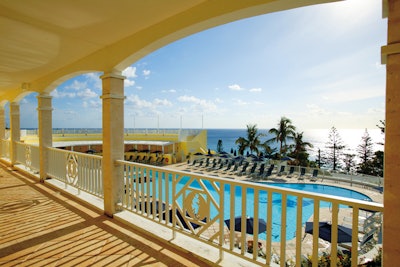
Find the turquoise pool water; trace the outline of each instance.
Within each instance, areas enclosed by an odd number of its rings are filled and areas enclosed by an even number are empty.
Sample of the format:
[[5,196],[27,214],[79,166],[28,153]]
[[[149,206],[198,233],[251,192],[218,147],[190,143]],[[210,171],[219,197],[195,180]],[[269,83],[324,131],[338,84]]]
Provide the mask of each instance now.
[[[304,184],[268,183],[269,186],[274,186],[294,189],[318,193],[371,201],[370,197],[355,191],[339,187],[317,184]],[[242,199],[243,191],[241,186],[235,186],[225,185],[224,190],[224,219],[228,219],[233,208],[235,216],[242,216]],[[257,201],[259,208],[259,218],[267,219],[267,208],[268,192],[263,190],[259,191],[258,199],[254,198],[254,189],[245,189],[246,199],[245,214],[250,217],[254,217],[254,208]],[[281,233],[282,195],[278,193],[272,193],[272,200],[273,204],[272,209],[272,242],[280,242],[281,238]],[[287,203],[286,240],[290,240],[295,237],[296,227],[297,197],[293,196],[287,196]],[[216,203],[220,203],[220,196],[216,188],[208,181],[204,181],[201,185],[197,180],[193,180],[190,185],[191,188],[202,190],[202,187],[206,187],[214,199]],[[313,200],[304,198],[302,202],[303,207],[302,216],[302,225],[314,214],[314,205]],[[156,191],[154,195],[151,189],[150,194],[165,202],[166,191],[165,177],[162,178],[164,186],[159,191],[158,184],[158,176],[151,181],[156,183]],[[181,181],[177,184],[176,192],[179,192],[189,181],[190,177],[183,177]],[[218,209],[215,205],[211,203],[210,216],[211,219],[218,215]],[[168,184],[169,192],[169,203],[172,203],[172,178],[170,175]],[[332,203],[320,201],[320,207],[329,207]],[[232,191],[234,195],[234,205],[230,207],[230,197]],[[184,194],[181,194],[177,201],[182,204]],[[260,239],[266,239],[266,233],[261,233],[259,236]],[[215,185],[219,188],[219,183]],[[346,208],[345,206],[340,208]]]

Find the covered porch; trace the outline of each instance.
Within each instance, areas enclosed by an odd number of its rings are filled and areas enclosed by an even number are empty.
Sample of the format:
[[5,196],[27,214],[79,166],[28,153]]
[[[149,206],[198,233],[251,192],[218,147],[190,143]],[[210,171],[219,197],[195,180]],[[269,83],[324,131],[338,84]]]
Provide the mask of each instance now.
[[[58,207],[72,209],[71,217],[81,222],[88,221],[90,225],[76,226],[66,219],[66,234],[93,229],[95,235],[110,230],[117,238],[142,246],[130,237],[138,234],[113,221],[119,217],[128,224],[129,218],[122,218],[121,214],[134,214],[168,229],[172,240],[179,240],[181,235],[214,248],[218,254],[212,264],[223,264],[226,257],[234,256],[252,264],[268,266],[274,263],[284,267],[287,260],[286,238],[281,238],[278,250],[273,250],[272,234],[266,235],[264,251],[266,257],[259,257],[257,249],[250,253],[245,248],[247,236],[243,226],[238,243],[234,231],[225,232],[224,221],[235,217],[235,205],[239,205],[242,218],[247,218],[247,195],[251,195],[252,203],[257,203],[260,194],[266,195],[266,232],[272,233],[273,194],[281,195],[280,236],[286,237],[288,223],[296,226],[294,263],[299,267],[302,260],[303,214],[303,203],[312,200],[314,231],[318,233],[321,201],[331,203],[332,240],[330,253],[336,256],[338,242],[335,238],[340,221],[338,215],[341,205],[351,206],[352,248],[358,247],[358,229],[361,211],[383,212],[383,205],[379,204],[287,190],[193,173],[184,173],[176,170],[124,161],[124,78],[121,71],[141,57],[175,40],[214,26],[243,18],[309,5],[331,2],[327,0],[291,1],[227,1],[217,2],[211,1],[177,1],[171,4],[161,1],[158,9],[154,9],[153,2],[146,2],[139,8],[134,5],[136,1],[124,2],[134,14],[117,1],[104,4],[96,15],[64,20],[46,16],[71,5],[66,1],[47,1],[40,7],[31,2],[29,8],[21,2],[3,2],[4,39],[9,41],[0,46],[6,59],[2,61],[0,122],[1,156],[4,163],[3,170],[13,176],[8,184],[6,174],[1,177],[4,190],[8,192],[16,188],[22,188],[14,205],[11,199],[4,199],[5,216],[15,233],[22,234],[3,244],[1,251],[9,255],[10,249],[19,252],[7,260],[29,260],[30,255],[49,247],[52,254],[60,249],[46,242],[54,242],[50,225],[32,224],[37,230],[25,235],[29,227],[13,215],[16,208],[25,216],[41,207],[42,201],[54,205],[52,210],[43,210],[36,218],[54,215]],[[397,211],[400,203],[398,175],[400,171],[398,149],[400,142],[400,107],[399,103],[400,71],[400,5],[398,0],[383,0],[384,17],[388,17],[388,40],[381,52],[387,73],[386,88],[385,169],[384,202],[386,218],[383,227],[383,266],[396,266],[398,262],[400,218]],[[102,128],[103,156],[91,155],[54,148],[52,132],[52,98],[49,93],[61,83],[74,75],[93,71],[102,71]],[[38,114],[39,146],[20,143],[20,100],[31,92],[38,92]],[[57,193],[63,191],[73,190],[76,197],[88,194],[101,203],[97,211]],[[138,252],[154,262],[178,263],[170,257],[157,258],[153,249]],[[312,241],[312,266],[318,266],[318,235],[314,234]],[[4,105],[10,102],[10,139],[5,138],[5,114]],[[71,246],[87,246],[99,240],[89,241],[83,234]],[[296,215],[288,219],[286,211],[293,203],[296,198]],[[178,260],[185,263],[195,253],[191,250],[188,254],[179,254]],[[354,248],[351,264],[357,267],[360,253]],[[83,2],[72,8],[95,10]],[[211,236],[205,234],[216,222],[219,226]],[[26,33],[21,40],[14,41],[14,32]],[[169,253],[170,249],[163,243],[154,246]],[[22,171],[35,180],[19,176],[14,170]],[[253,241],[257,245],[259,229],[255,227]],[[235,202],[235,191],[241,192],[241,202]],[[58,189],[52,192],[46,185],[52,182]],[[260,205],[254,204],[254,216],[258,216]],[[330,265],[336,265],[338,258],[332,256]],[[71,247],[66,255],[78,253]],[[148,177],[148,182],[140,182],[140,178]],[[114,17],[110,17],[109,9],[115,11]],[[132,255],[132,262],[142,258]],[[39,191],[45,193],[45,197],[35,194]],[[176,248],[188,249],[179,243]],[[29,41],[25,40],[26,36],[33,36]],[[126,27],[127,22],[131,22],[132,27]],[[50,231],[43,234],[38,229]],[[194,199],[199,200],[196,207]]]

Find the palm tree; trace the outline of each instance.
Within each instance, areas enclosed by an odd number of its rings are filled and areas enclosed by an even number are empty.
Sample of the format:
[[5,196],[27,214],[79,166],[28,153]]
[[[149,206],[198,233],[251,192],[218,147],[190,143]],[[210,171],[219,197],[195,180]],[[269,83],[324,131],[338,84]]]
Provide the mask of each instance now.
[[268,143],[266,140],[265,142],[261,144],[261,146],[264,150],[264,154],[269,158],[273,158],[273,157],[277,150],[276,148],[272,148]]
[[235,141],[235,144],[239,145],[238,146],[238,153],[239,155],[243,155],[245,150],[248,146],[248,141],[244,137],[240,137]]
[[296,127],[292,125],[292,124],[291,120],[285,117],[281,117],[277,128],[270,128],[269,133],[274,135],[276,136],[268,140],[268,142],[276,142],[280,143],[280,147],[279,154],[281,157],[286,150],[286,144],[287,140],[293,140],[294,138]]
[[293,137],[294,142],[295,143],[289,147],[293,150],[291,156],[295,158],[296,160],[296,164],[298,164],[304,166],[308,165],[308,153],[306,153],[307,147],[312,149],[313,145],[311,143],[303,141],[303,132],[299,133],[295,133]]
[[247,124],[247,138],[243,137],[239,137],[235,142],[239,147],[239,154],[243,155],[245,149],[247,148],[249,149],[251,154],[254,152],[258,153],[259,151],[259,147],[261,146],[261,142],[260,138],[264,135],[260,133],[259,134],[256,124],[252,125],[253,124],[249,124],[248,126]]

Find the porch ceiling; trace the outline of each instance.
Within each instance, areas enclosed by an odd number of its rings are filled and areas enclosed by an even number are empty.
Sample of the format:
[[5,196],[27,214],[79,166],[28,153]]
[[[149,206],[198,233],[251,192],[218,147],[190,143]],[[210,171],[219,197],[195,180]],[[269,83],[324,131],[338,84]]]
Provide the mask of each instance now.
[[70,75],[90,71],[120,71],[145,55],[173,41],[193,33],[218,25],[246,17],[307,5],[335,1],[333,0],[265,0],[243,1],[221,0],[217,1],[195,0],[119,0],[115,1],[99,0],[72,1],[68,0],[0,0],[0,102],[17,100],[26,93],[34,91],[50,91]]

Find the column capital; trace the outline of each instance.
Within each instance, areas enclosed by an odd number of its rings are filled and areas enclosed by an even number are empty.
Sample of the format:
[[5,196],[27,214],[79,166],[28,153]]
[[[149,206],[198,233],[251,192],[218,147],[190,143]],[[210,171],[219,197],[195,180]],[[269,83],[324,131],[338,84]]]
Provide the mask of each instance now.
[[36,98],[39,99],[51,99],[54,97],[47,93],[41,93],[37,95]]
[[400,54],[400,43],[392,43],[381,47],[381,62],[382,64],[386,64],[387,62],[387,57],[390,55],[396,54]]
[[120,99],[125,100],[126,98],[127,97],[123,95],[111,94],[105,94],[99,97],[102,99]]
[[40,111],[53,111],[54,109],[50,107],[39,107],[35,110]]
[[110,72],[108,73],[104,73],[104,74],[100,76],[100,79],[114,78],[123,80],[127,79],[125,78],[127,77],[120,74],[114,73],[116,72]]

